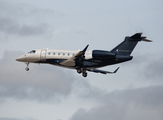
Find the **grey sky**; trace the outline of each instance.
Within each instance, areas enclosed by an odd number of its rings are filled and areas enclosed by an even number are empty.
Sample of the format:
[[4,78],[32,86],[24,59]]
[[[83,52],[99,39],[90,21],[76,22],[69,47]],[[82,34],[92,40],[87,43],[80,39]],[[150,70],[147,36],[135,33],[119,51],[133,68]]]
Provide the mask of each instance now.
[[[120,120],[118,119],[127,120],[131,119],[136,120],[152,119],[162,120],[163,102],[162,92],[163,86],[162,77],[162,40],[163,22],[162,6],[163,2],[160,0],[139,0],[135,1],[127,0],[120,1],[110,0],[61,0],[23,0],[16,0],[12,1],[8,0],[0,0],[0,69],[0,120],[43,120],[47,119],[62,120],[86,120],[90,119],[99,120]],[[106,75],[90,73],[87,78],[83,78],[74,70],[65,69],[50,65],[44,65],[30,64],[30,71],[26,72],[24,63],[15,62],[15,58],[33,49],[47,48],[54,49],[75,50],[82,49],[88,44],[90,45],[88,50],[98,49],[109,50],[113,48],[123,40],[125,36],[131,36],[137,32],[143,32],[143,35],[154,41],[151,43],[142,42],[137,45],[133,53],[134,59],[126,63],[105,67],[100,69],[112,71],[119,67],[118,73],[111,75]]]
[[138,120],[136,119],[142,120],[146,119],[150,120],[157,119],[162,119],[163,104],[162,97],[162,88],[163,90],[162,84],[161,86],[157,86],[153,87],[152,86],[143,88],[133,89],[129,89],[121,91],[114,91],[107,94],[100,98],[102,100],[102,104],[100,105],[98,105],[88,110],[86,110],[82,108],[78,109],[74,115],[72,116],[71,120],[83,120],[83,119],[87,120],[94,119],[94,120],[105,119],[120,120],[118,119],[125,120],[131,120],[129,119]]

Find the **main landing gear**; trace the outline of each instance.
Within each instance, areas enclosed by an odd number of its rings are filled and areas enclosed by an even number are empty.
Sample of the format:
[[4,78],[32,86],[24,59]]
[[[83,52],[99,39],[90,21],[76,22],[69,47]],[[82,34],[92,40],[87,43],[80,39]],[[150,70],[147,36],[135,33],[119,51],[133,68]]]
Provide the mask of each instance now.
[[29,71],[29,63],[30,62],[26,63],[27,67],[24,69],[27,71]]
[[85,72],[82,73],[83,77],[87,77],[87,73]]
[[80,73],[78,74],[82,73],[82,70],[81,69],[77,69],[77,73]]
[[81,74],[81,72],[83,77],[87,77],[87,74],[86,69],[80,68],[75,69],[77,70],[77,73]]

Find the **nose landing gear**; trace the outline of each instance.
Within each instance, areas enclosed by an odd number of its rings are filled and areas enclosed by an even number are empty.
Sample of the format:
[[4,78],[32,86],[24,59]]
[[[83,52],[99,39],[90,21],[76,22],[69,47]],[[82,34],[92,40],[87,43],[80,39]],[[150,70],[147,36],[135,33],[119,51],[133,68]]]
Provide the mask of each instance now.
[[30,62],[26,63],[27,67],[24,69],[27,71],[29,71],[29,63]]
[[27,67],[24,69],[27,71],[29,71],[29,68]]

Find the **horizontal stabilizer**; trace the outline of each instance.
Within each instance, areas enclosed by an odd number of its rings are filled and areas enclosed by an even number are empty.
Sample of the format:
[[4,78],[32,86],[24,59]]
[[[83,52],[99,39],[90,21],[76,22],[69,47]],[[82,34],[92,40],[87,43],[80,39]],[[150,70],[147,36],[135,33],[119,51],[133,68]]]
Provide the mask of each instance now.
[[137,33],[130,37],[131,39],[132,37],[131,41],[139,41],[152,42],[151,40],[146,39],[146,37],[142,36],[141,37],[142,33]]
[[147,39],[143,39],[140,41],[151,42],[153,41]]

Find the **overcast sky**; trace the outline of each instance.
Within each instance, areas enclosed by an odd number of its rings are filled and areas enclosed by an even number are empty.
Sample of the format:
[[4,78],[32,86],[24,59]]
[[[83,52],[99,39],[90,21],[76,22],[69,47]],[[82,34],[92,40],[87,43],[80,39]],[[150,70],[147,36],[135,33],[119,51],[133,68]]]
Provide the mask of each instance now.
[[[113,0],[43,0],[0,0],[0,87],[0,120],[147,120],[163,120],[163,65],[162,61],[163,57],[162,47],[163,23],[163,1],[159,0],[125,0],[121,1]],[[75,50],[81,50],[89,43],[88,50],[99,49],[106,50],[110,50],[124,40],[125,36],[130,36],[138,32],[142,32],[144,36],[153,41],[152,43],[148,43],[142,42],[138,44],[132,54],[133,60],[125,63],[101,68],[103,70],[114,71],[117,67],[121,67],[115,75],[107,75],[92,73],[88,73],[88,77],[84,78],[74,70],[65,69],[50,65],[46,65],[30,64],[30,72],[25,72],[26,64],[15,61],[16,58],[34,49],[40,49],[47,48],[52,49]]]

